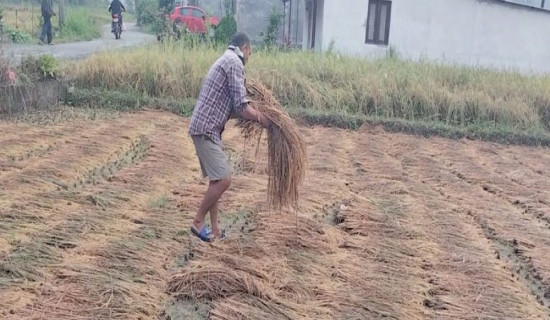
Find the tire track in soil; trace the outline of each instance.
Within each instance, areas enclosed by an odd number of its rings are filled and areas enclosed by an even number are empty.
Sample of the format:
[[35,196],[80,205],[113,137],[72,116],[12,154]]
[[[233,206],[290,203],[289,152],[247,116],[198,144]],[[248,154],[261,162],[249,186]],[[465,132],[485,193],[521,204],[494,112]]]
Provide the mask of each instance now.
[[[379,225],[375,230],[370,230],[368,234],[381,232],[377,229],[386,230],[384,236],[390,251],[397,247],[407,248],[405,256],[414,261],[415,277],[411,282],[416,282],[419,289],[415,294],[416,305],[424,307],[422,319],[439,318],[435,316],[438,312],[444,314],[453,314],[454,306],[448,304],[446,299],[439,298],[440,294],[453,295],[441,280],[433,265],[436,264],[436,256],[442,254],[442,245],[432,239],[425,237],[427,227],[420,222],[427,217],[422,218],[418,217],[418,212],[433,210],[433,206],[427,209],[425,203],[419,203],[411,197],[417,189],[416,185],[411,186],[411,180],[399,161],[391,158],[387,155],[387,151],[392,141],[383,141],[387,139],[372,139],[372,137],[365,137],[362,141],[367,146],[361,160],[356,158],[353,162],[359,172],[368,175],[370,182],[362,184],[360,194],[367,194],[372,198],[377,199],[377,211],[383,216],[379,219],[395,222]],[[345,227],[354,230],[353,225],[362,223],[354,220]],[[407,264],[407,260],[396,263],[401,268]],[[411,287],[407,285],[401,292],[409,292]],[[401,237],[405,242],[394,243]],[[360,220],[366,220],[373,217],[366,217]],[[367,216],[374,215],[370,212]]]
[[[550,308],[550,287],[543,278],[534,265],[531,257],[525,256],[516,239],[507,240],[499,236],[495,229],[491,228],[488,221],[484,220],[470,210],[466,213],[473,218],[479,225],[487,239],[490,240],[497,249],[497,259],[501,259],[512,265],[513,272],[517,274],[516,279],[522,282],[526,287],[530,289],[532,294],[541,305]],[[493,192],[485,186],[481,186],[475,182],[471,182],[458,172],[450,171],[463,181],[473,186],[479,187],[486,192],[496,196],[504,201],[509,202],[506,198],[499,196],[497,192]],[[520,209],[524,207],[511,203]],[[529,213],[527,209],[523,213]]]
[[[18,244],[10,253],[5,255],[3,266],[0,270],[11,272],[10,265],[14,266],[14,259],[29,260],[37,264],[25,265],[30,272],[24,273],[17,271],[11,274],[17,282],[17,278],[26,277],[36,282],[52,275],[42,271],[41,266],[50,266],[61,260],[66,250],[71,250],[79,245],[73,237],[83,237],[88,233],[109,233],[109,226],[103,225],[112,221],[115,225],[121,221],[131,219],[127,216],[113,220],[108,220],[111,212],[106,209],[110,201],[121,203],[130,201],[130,197],[117,194],[108,190],[102,194],[101,186],[108,181],[115,181],[119,175],[111,175],[130,166],[135,166],[146,154],[148,142],[144,137],[140,140],[132,144],[132,148],[116,161],[108,163],[104,167],[113,168],[108,177],[104,176],[101,184],[98,184],[100,190],[93,191],[95,184],[100,182],[91,179],[75,185],[75,189],[65,192],[59,192],[55,194],[45,194],[54,201],[70,201],[74,204],[81,203],[80,208],[77,204],[73,214],[62,213],[56,212],[54,216],[59,220],[49,221],[40,229],[35,231],[33,238],[26,242]],[[31,292],[36,289],[30,283],[23,283],[23,288]],[[112,197],[104,203],[98,202],[101,197]],[[127,179],[121,179],[120,184],[127,185]],[[4,292],[0,292],[0,296],[12,296]],[[137,222],[132,218],[132,225]],[[96,172],[106,172],[100,170]],[[142,118],[149,115],[145,114]]]
[[[67,252],[83,245],[78,241],[90,234],[105,234],[112,233],[111,226],[105,225],[111,222],[116,226],[122,218],[113,216],[107,205],[111,203],[129,202],[129,197],[111,192],[91,191],[96,183],[80,184],[72,191],[44,195],[53,201],[64,202],[68,201],[77,205],[70,206],[76,210],[72,212],[56,212],[46,220],[31,222],[39,225],[34,227],[28,240],[17,243],[7,252],[2,254],[0,262],[0,273],[5,280],[0,283],[0,297],[6,297],[6,301],[16,298],[21,291],[27,292],[25,300],[56,274],[57,270],[50,267],[62,264],[63,259]],[[106,164],[116,166],[115,170],[98,186],[105,185],[106,181],[116,179],[117,173],[129,167],[137,165],[146,156],[148,141],[143,138],[124,154],[128,159],[123,158],[119,161]],[[17,216],[17,224],[12,224],[12,230],[30,223]],[[11,303],[6,304],[0,303],[0,311],[13,308]],[[106,199],[106,196],[111,196],[103,204],[96,199]],[[97,242],[102,244],[102,238]]]
[[[108,121],[100,124],[85,124],[77,123],[79,134],[71,136],[64,140],[60,148],[51,153],[49,157],[33,162],[31,166],[17,172],[5,173],[0,181],[0,186],[4,191],[4,197],[16,198],[21,195],[29,196],[29,190],[36,192],[55,191],[61,184],[65,184],[70,180],[78,178],[81,173],[89,170],[98,162],[106,158],[115,157],[126,145],[125,141],[137,138],[136,133],[145,131],[143,129],[131,123],[119,121],[115,122]],[[96,139],[100,137],[103,141],[94,140],[90,141],[92,137]],[[113,123],[118,123],[116,131]]]
[[[453,163],[445,158],[445,163],[454,174],[464,178],[469,183],[482,187],[484,191],[491,193],[506,201],[539,220],[543,223],[550,229],[550,185],[550,179],[544,178],[537,173],[526,167],[519,162],[519,167],[516,155],[513,160],[497,152],[490,148],[476,148],[476,144],[469,143],[462,150],[461,156],[466,158],[469,164],[467,168],[464,167],[463,162]],[[483,160],[480,159],[475,152],[479,150],[485,150]],[[456,157],[453,151],[446,151]],[[469,174],[474,170],[476,175]]]
[[[147,153],[149,144],[146,138],[142,136],[130,144],[122,154],[118,153],[114,154],[117,158],[98,166],[71,182],[59,183],[56,191],[43,192],[27,195],[22,195],[21,199],[16,199],[10,208],[2,212],[0,216],[0,230],[4,234],[21,234],[20,230],[25,233],[25,239],[29,240],[42,230],[63,221],[68,211],[78,210],[80,205],[91,201],[97,205],[99,200],[92,195],[83,198],[78,196],[79,190],[86,185],[93,185],[110,180],[119,171],[140,161]],[[5,251],[9,250],[9,245],[4,244],[1,248]],[[20,238],[8,242],[26,242]],[[28,223],[33,222],[31,227]],[[44,211],[48,212],[45,216]]]
[[[168,136],[164,130],[157,130],[147,138],[151,140],[153,151],[139,165],[123,169],[110,184],[100,184],[95,192],[103,192],[116,194],[129,200],[114,206],[106,203],[107,212],[102,222],[106,225],[115,223],[116,227],[89,233],[79,239],[74,248],[65,253],[59,267],[52,270],[52,275],[46,288],[37,289],[32,304],[17,313],[21,319],[30,319],[42,314],[58,319],[90,318],[97,319],[153,318],[159,313],[161,303],[166,299],[163,288],[167,278],[166,265],[178,243],[175,239],[180,228],[174,221],[178,221],[181,215],[174,207],[172,198],[163,198],[162,208],[151,208],[147,197],[170,192],[180,179],[184,179],[184,173],[174,174],[173,168],[185,168],[193,153],[188,140],[183,151],[180,144],[186,140],[181,118],[169,115],[158,120],[171,123],[166,131],[174,133]],[[156,114],[145,114],[143,121],[148,117]],[[94,310],[92,314],[88,313],[91,306]],[[139,304],[131,303],[137,299]]]
[[[64,140],[63,146],[46,158],[41,158],[30,167],[20,172],[14,172],[0,179],[0,205],[0,229],[5,229],[7,233],[3,233],[0,239],[0,251],[6,251],[9,247],[9,242],[18,242],[28,240],[28,236],[24,236],[22,232],[16,232],[21,227],[28,229],[29,236],[42,226],[52,221],[52,217],[62,217],[64,212],[78,210],[78,203],[65,202],[59,201],[58,196],[68,190],[72,192],[76,190],[84,184],[90,176],[107,175],[117,170],[118,162],[125,157],[125,152],[131,152],[139,141],[141,132],[145,133],[151,129],[131,121],[124,123],[120,121],[109,121],[100,125],[90,124],[86,127],[80,122],[65,124],[67,131],[72,131],[71,124],[78,128],[79,134]],[[104,148],[100,147],[97,137],[102,137]],[[114,135],[112,126],[116,126],[120,131]],[[90,138],[94,139],[93,148],[88,146]],[[128,116],[130,121],[135,116]],[[27,223],[28,219],[34,223]],[[24,183],[15,183],[19,181]]]
[[[550,294],[549,275],[550,261],[544,259],[550,252],[541,242],[535,240],[527,241],[521,241],[530,232],[519,233],[518,237],[498,235],[500,230],[490,226],[489,220],[481,218],[471,211],[467,211],[469,215],[474,216],[489,240],[493,241],[498,250],[498,256],[513,265],[514,271],[541,304],[550,308]],[[508,205],[517,209],[515,211],[534,219],[534,226],[527,230],[540,234],[539,239],[547,239],[550,235],[550,219],[542,212],[521,200],[513,200],[527,195],[523,194],[514,197],[513,191],[518,189],[519,193],[531,193],[526,187],[489,167],[489,168],[477,158],[466,150],[462,151],[452,148],[441,148],[452,155],[457,156],[456,152],[467,158],[470,164],[469,168],[462,168],[460,160],[458,170],[446,158],[442,161],[449,167],[449,171],[459,179],[485,193],[490,197],[497,198]],[[495,163],[504,167],[508,167],[510,162],[506,162],[506,158],[502,158]],[[546,252],[535,252],[536,246],[545,247]],[[469,172],[476,172],[477,176],[472,176]],[[487,162],[494,161],[490,158]],[[510,185],[515,187],[510,190]],[[550,191],[550,184],[547,185]],[[543,184],[548,184],[544,180]]]
[[[1,149],[0,156],[0,182],[5,174],[12,174],[11,169],[19,172],[28,166],[36,163],[36,159],[43,158],[63,146],[67,139],[74,138],[75,134],[80,133],[91,123],[96,123],[94,120],[86,119],[88,121],[76,121],[72,122],[68,120],[61,124],[57,124],[53,126],[43,126],[31,125],[9,122],[11,121],[0,122],[0,131],[5,132],[0,140]],[[79,142],[78,137],[72,141]],[[71,126],[67,127],[68,122]]]
[[[506,240],[498,236],[496,230],[489,226],[489,222],[499,218],[486,219],[475,213],[485,210],[484,208],[476,208],[475,203],[478,201],[471,201],[471,204],[465,204],[465,199],[461,197],[459,184],[464,183],[471,187],[472,184],[466,180],[463,175],[449,168],[444,159],[440,159],[432,149],[414,142],[410,142],[404,145],[410,147],[400,151],[404,153],[417,153],[425,155],[429,154],[432,162],[431,170],[426,170],[414,171],[417,177],[429,185],[435,185],[435,189],[445,198],[450,200],[450,202],[458,206],[453,208],[453,214],[462,214],[466,213],[477,225],[482,232],[483,236],[488,239],[496,250],[495,259],[504,261],[513,278],[523,285],[527,292],[539,303],[543,306],[548,305],[544,298],[545,286],[540,275],[532,264],[532,259],[521,254],[522,250],[518,246],[517,240]],[[454,142],[440,140],[453,146],[436,146],[438,151],[443,150],[453,154],[449,157],[457,162],[465,153],[454,145]],[[519,273],[522,277],[514,276],[511,272]],[[435,182],[444,181],[444,184],[434,184],[434,180]],[[431,161],[425,158],[423,162],[427,163]],[[483,192],[483,188],[479,187],[479,192]],[[479,197],[472,197],[473,199],[480,200]],[[550,313],[546,310],[546,318]],[[466,160],[461,163],[471,163]],[[475,193],[470,191],[473,196]],[[505,201],[507,205],[509,201]]]
[[548,155],[550,148],[534,148],[522,147],[518,146],[513,152],[505,148],[501,148],[503,153],[504,153],[510,158],[514,159],[519,165],[524,166],[528,168],[533,172],[546,178],[550,178],[550,172],[548,168],[550,168],[550,155]]

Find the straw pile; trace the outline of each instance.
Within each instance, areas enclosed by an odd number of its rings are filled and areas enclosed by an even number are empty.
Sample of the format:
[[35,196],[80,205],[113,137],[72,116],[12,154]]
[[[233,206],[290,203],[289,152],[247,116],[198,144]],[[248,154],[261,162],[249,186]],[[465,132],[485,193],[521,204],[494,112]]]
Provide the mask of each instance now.
[[[252,101],[251,106],[260,111],[272,121],[272,125],[267,129],[268,135],[268,202],[272,208],[277,209],[288,206],[296,207],[298,202],[299,194],[298,190],[305,178],[308,158],[304,140],[294,121],[285,111],[269,90],[259,82],[251,82],[247,87],[249,97]],[[261,139],[263,129],[261,125],[254,121],[246,120],[239,120],[238,124],[245,139]]]

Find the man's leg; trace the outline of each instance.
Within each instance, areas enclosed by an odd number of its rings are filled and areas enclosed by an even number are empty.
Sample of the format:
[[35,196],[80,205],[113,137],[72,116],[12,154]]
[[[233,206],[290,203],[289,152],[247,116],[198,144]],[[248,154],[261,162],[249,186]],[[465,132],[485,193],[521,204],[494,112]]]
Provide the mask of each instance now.
[[222,231],[219,225],[218,217],[218,213],[219,201],[218,201],[209,209],[212,231],[216,237],[217,238],[221,238],[222,235]]
[[41,34],[39,38],[41,42],[44,42],[46,35],[46,17],[43,17],[43,23],[42,30]]
[[52,32],[51,19],[52,18],[49,17],[45,18],[45,23],[47,34],[48,45],[49,44],[51,44],[53,36],[52,37]]
[[217,237],[221,236],[221,231],[217,222],[218,216],[218,202],[222,195],[229,187],[231,183],[231,177],[225,179],[217,181],[211,181],[209,185],[208,189],[202,201],[195,218],[193,222],[193,226],[196,230],[200,231],[203,227],[205,222],[206,215],[210,210],[213,231],[215,236]]

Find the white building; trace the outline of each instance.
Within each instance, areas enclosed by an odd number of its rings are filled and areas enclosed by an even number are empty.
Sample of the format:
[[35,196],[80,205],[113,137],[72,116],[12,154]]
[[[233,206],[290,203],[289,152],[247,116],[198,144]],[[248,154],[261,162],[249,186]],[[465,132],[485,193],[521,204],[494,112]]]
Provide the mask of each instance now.
[[303,31],[303,48],[321,51],[332,50],[348,54],[369,57],[380,57],[386,55],[390,47],[404,59],[425,59],[448,63],[522,70],[524,72],[550,73],[550,0],[371,0],[304,0],[306,4]]

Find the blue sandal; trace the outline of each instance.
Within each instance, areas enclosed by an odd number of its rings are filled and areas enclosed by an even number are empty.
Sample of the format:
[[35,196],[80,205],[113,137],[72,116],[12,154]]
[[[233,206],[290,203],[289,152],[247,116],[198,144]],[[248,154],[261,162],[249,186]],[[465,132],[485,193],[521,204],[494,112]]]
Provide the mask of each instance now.
[[192,225],[191,230],[191,232],[200,239],[205,242],[211,242],[211,240],[210,236],[212,235],[212,231],[206,226],[203,227],[199,233]]

